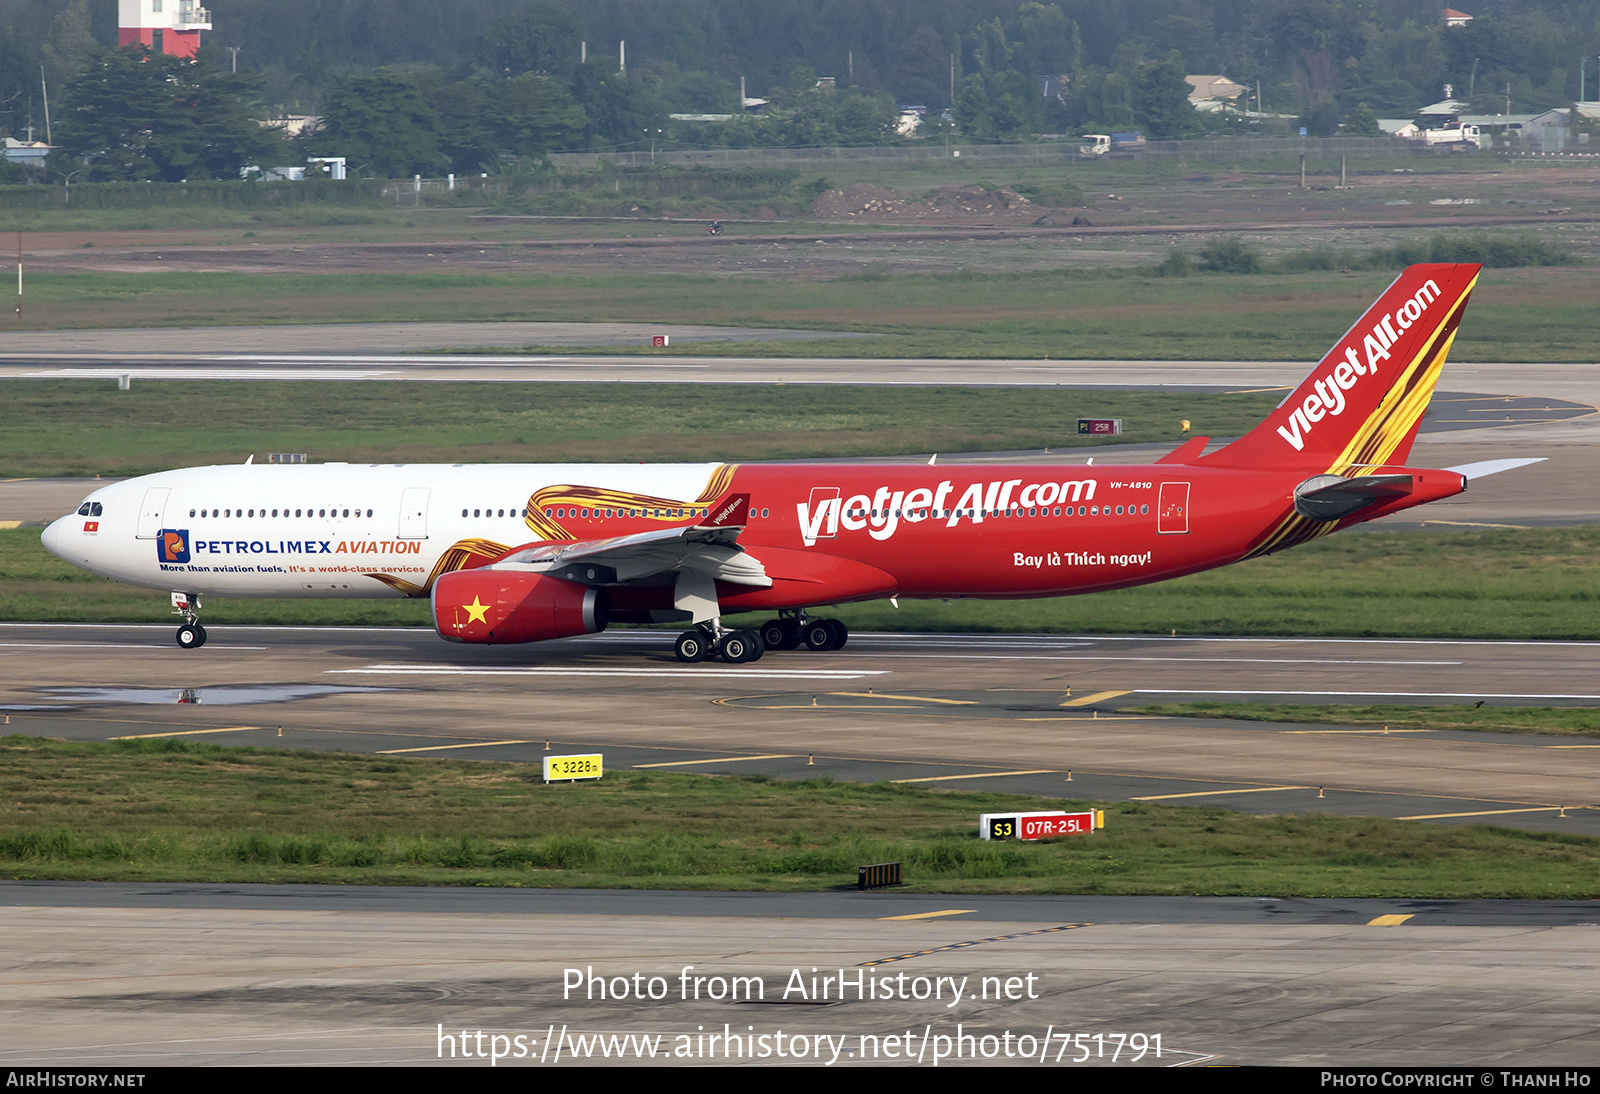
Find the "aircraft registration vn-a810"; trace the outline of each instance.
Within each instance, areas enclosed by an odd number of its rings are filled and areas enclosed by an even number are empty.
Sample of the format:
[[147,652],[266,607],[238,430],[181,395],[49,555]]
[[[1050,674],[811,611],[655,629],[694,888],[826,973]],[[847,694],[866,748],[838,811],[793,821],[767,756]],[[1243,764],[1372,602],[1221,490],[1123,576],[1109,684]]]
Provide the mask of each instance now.
[[[523,643],[599,632],[610,623],[688,623],[675,645],[679,660],[753,661],[769,648],[837,649],[848,637],[842,623],[810,614],[818,606],[886,598],[1034,598],[1117,589],[1181,576],[1288,548],[1345,527],[1462,492],[1470,478],[1534,461],[1502,460],[1443,470],[1407,467],[1406,460],[1480,267],[1442,263],[1408,268],[1260,426],[1217,451],[1204,455],[1207,438],[1195,437],[1150,465],[553,465],[234,465],[170,471],[107,486],[43,532],[47,549],[78,566],[111,579],[171,591],[183,648],[202,646],[201,597],[429,598],[438,635],[464,643]],[[755,628],[729,628],[725,616],[756,611],[775,613]]]

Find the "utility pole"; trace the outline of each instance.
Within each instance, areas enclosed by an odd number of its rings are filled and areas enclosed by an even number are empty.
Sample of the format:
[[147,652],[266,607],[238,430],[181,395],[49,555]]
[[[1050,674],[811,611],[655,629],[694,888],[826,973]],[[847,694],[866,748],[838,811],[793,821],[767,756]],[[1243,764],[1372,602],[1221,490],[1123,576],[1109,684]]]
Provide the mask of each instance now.
[[237,55],[241,50],[242,47],[223,47],[231,54],[231,70],[232,74],[237,74]]
[[41,64],[41,82],[46,125],[47,144],[53,144],[50,117],[48,103],[48,92],[44,66]]
[[626,63],[625,40],[619,40],[619,73],[624,76],[626,75]]

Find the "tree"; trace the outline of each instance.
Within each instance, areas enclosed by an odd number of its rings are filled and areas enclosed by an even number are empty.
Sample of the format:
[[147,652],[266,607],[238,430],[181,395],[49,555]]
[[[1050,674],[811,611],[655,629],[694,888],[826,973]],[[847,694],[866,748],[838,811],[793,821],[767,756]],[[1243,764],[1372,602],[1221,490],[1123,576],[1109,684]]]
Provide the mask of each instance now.
[[579,68],[573,82],[573,95],[586,116],[583,134],[588,149],[604,150],[637,146],[644,138],[645,132],[665,128],[665,113],[648,90],[616,70],[614,58],[593,59]]
[[1132,76],[1132,103],[1134,111],[1153,139],[1176,139],[1198,133],[1202,127],[1195,111],[1188,98],[1190,88],[1184,78],[1186,70],[1181,55],[1173,49],[1161,61],[1136,63]]
[[87,164],[87,180],[145,180],[180,181],[193,178],[236,178],[245,164],[282,162],[289,152],[278,132],[264,129],[250,117],[249,96],[254,87],[250,78],[223,73],[213,52],[204,50],[194,59],[176,57],[138,46],[106,52],[67,88],[71,106],[56,129],[58,151],[52,155],[53,169]]
[[547,0],[539,0],[521,16],[496,22],[482,41],[481,50],[489,64],[500,74],[513,77],[526,73],[557,76],[566,80],[577,69],[580,59],[580,32],[577,19],[567,8]]
[[1365,137],[1381,137],[1383,133],[1377,116],[1363,101],[1352,111],[1344,125],[1344,130],[1347,135]]
[[563,84],[551,77],[526,73],[510,80],[466,81],[446,86],[441,94],[442,148],[456,171],[464,173],[487,169],[497,163],[502,152],[522,156],[536,156],[579,144],[588,116],[574,101]]
[[394,68],[384,68],[371,76],[348,79],[329,93],[322,123],[306,144],[318,155],[346,156],[351,166],[366,165],[382,177],[395,178],[436,172],[447,164],[441,145],[441,120],[416,76]]

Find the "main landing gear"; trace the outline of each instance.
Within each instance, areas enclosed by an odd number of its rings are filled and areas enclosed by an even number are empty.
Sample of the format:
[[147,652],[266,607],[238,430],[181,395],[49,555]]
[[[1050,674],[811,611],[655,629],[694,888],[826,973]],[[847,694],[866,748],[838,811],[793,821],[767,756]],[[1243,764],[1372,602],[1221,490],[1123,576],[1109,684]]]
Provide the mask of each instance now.
[[701,624],[679,636],[675,645],[677,660],[693,664],[719,655],[725,662],[736,664],[759,660],[768,649],[789,650],[803,646],[815,651],[838,650],[849,640],[846,626],[838,619],[809,619],[802,610],[781,612],[779,618],[766,622],[756,629],[740,630],[724,630],[718,621]]
[[174,612],[183,616],[183,622],[177,630],[175,638],[178,646],[183,649],[194,649],[204,645],[207,639],[206,629],[197,621],[201,604],[198,598],[182,593],[173,593],[172,598]]

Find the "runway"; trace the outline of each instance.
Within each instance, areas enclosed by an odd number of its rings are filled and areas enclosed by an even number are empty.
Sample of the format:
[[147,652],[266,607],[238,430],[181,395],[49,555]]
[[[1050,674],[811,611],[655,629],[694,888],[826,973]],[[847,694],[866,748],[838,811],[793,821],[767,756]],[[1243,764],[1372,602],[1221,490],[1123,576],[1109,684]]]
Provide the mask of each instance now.
[[1600,967],[1599,907],[1592,903],[1336,901],[913,897],[884,894],[686,894],[324,888],[312,886],[85,885],[0,883],[0,920],[6,933],[3,1065],[136,1069],[155,1065],[320,1064],[499,1066],[711,1065],[826,1066],[1155,1066],[1232,1065],[1508,1067],[1592,1065],[1597,1032],[1594,978]]
[[179,651],[165,627],[0,625],[0,649],[15,669],[0,693],[11,731],[83,739],[177,734],[228,743],[539,762],[544,751],[605,750],[609,765],[1014,790],[1073,799],[1156,799],[1261,812],[1336,812],[1600,835],[1600,748],[1580,739],[1466,732],[1404,732],[1144,717],[1118,713],[1129,704],[1225,697],[1270,701],[1492,702],[1498,705],[1596,705],[1600,691],[1575,682],[1600,678],[1600,643],[898,635],[857,635],[838,653],[777,652],[746,666],[673,662],[669,632],[619,632],[529,647],[462,648],[419,630],[216,627],[204,651]]

